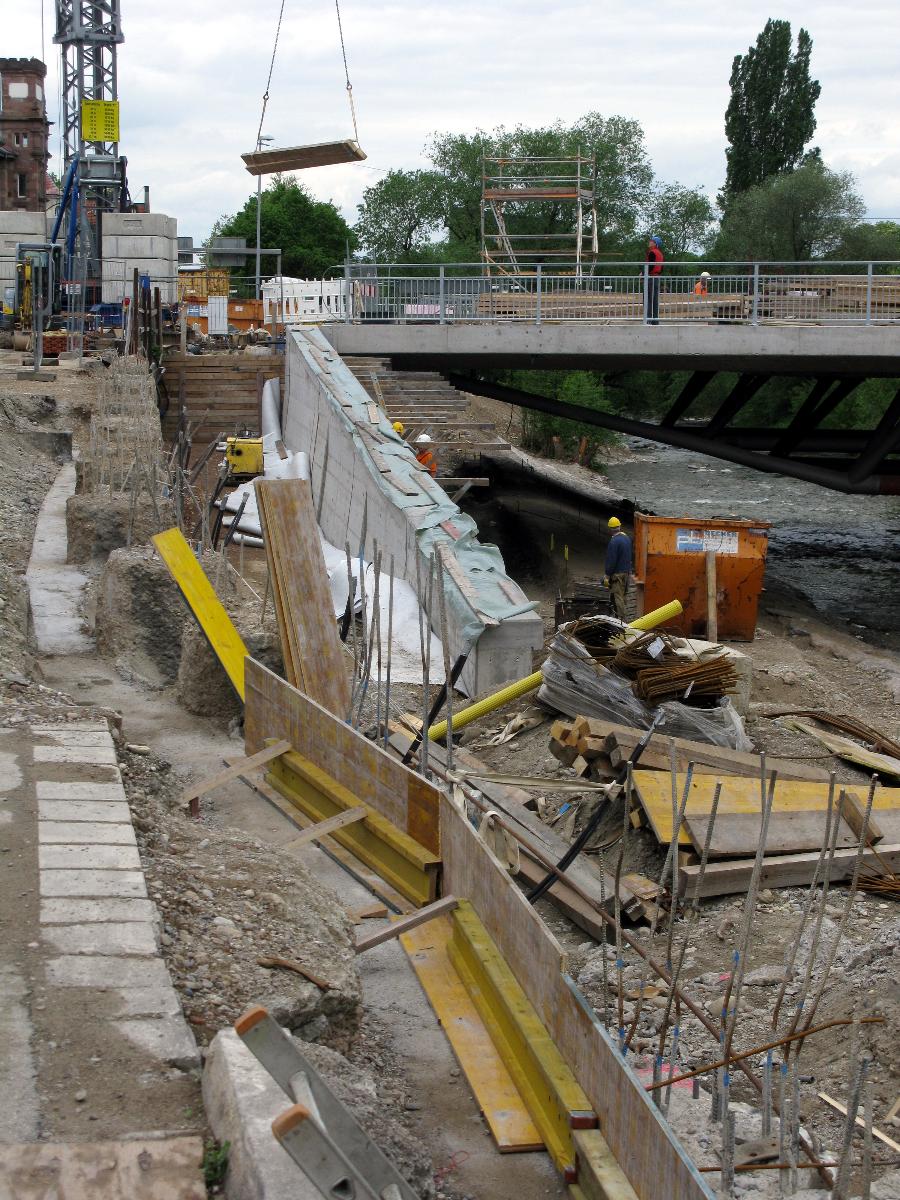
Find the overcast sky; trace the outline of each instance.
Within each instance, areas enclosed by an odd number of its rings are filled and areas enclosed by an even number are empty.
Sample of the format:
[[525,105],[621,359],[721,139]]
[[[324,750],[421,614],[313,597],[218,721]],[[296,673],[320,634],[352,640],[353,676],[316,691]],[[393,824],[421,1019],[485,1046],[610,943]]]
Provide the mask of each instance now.
[[[590,110],[636,118],[645,129],[647,149],[658,177],[715,192],[725,176],[723,121],[732,57],[749,47],[770,15],[807,28],[813,39],[812,72],[821,82],[816,141],[830,167],[854,171],[871,216],[900,217],[900,6],[895,1],[757,3],[659,0],[632,3],[520,0],[343,0],[341,10],[365,163],[311,170],[301,176],[317,197],[334,200],[352,222],[362,191],[391,167],[415,168],[425,163],[423,148],[432,132],[571,121]],[[236,211],[255,187],[239,156],[254,145],[281,0],[121,0],[125,41],[118,51],[122,152],[128,156],[131,191],[136,198],[148,183],[153,210],[177,216],[179,231],[202,241],[216,217]],[[333,0],[287,0],[264,129],[277,147],[352,136]],[[3,55],[41,55],[41,0],[0,0]],[[59,48],[52,45],[53,3],[44,0],[50,118],[58,119]],[[54,131],[52,165],[59,169],[59,137]]]

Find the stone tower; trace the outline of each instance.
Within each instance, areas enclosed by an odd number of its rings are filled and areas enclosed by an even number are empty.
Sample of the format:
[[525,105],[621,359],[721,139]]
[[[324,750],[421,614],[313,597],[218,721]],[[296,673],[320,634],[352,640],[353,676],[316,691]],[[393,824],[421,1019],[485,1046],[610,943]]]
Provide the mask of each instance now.
[[46,72],[46,64],[34,58],[0,58],[0,210],[44,211],[46,207],[49,127],[46,111],[44,87]]

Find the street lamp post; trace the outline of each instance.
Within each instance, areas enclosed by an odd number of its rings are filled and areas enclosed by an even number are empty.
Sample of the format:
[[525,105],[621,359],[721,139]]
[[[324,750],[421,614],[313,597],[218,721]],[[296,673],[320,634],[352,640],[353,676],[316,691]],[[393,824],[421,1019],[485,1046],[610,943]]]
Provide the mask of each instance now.
[[[261,205],[262,175],[258,175],[256,211],[256,249],[255,272],[255,297],[258,301],[261,297],[260,276],[261,222]],[[263,149],[263,144],[271,143],[274,139],[270,136],[260,134],[257,141],[257,152]]]

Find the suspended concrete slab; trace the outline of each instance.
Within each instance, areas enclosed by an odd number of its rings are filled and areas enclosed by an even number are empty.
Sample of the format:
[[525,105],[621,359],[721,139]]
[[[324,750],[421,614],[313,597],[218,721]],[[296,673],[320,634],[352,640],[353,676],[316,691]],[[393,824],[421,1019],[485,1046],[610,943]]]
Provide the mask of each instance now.
[[241,156],[249,173],[255,176],[360,161],[368,157],[355,140],[348,139],[340,141],[320,143],[294,147],[280,148],[245,153]]

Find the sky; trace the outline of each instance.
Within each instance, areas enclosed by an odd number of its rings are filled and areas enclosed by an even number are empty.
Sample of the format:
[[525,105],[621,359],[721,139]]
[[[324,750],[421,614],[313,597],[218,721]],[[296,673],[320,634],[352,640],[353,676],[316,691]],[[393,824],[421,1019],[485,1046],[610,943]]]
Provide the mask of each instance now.
[[[364,189],[376,183],[387,169],[426,166],[425,146],[432,133],[571,122],[589,110],[639,120],[657,177],[703,188],[713,197],[725,175],[723,120],[732,58],[752,44],[770,15],[807,28],[813,39],[812,73],[821,83],[815,140],[830,167],[854,172],[870,215],[900,219],[900,7],[895,0],[860,0],[856,4],[786,0],[776,7],[748,2],[639,0],[635,3],[522,0],[341,0],[341,14],[365,163],[307,170],[300,177],[317,198],[333,200],[352,223]],[[121,0],[124,41],[118,53],[121,142],[134,198],[149,184],[153,210],[177,217],[179,233],[203,241],[217,217],[237,211],[256,188],[239,155],[255,146],[281,0]],[[287,0],[263,128],[277,147],[352,137],[334,0]],[[50,0],[0,0],[1,54],[45,57],[50,120],[59,120],[59,48],[53,45],[54,7]],[[59,137],[53,132],[51,169],[60,165]]]

